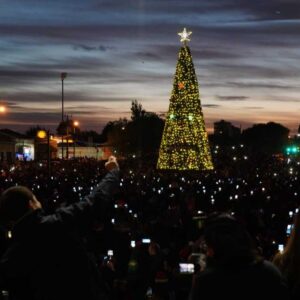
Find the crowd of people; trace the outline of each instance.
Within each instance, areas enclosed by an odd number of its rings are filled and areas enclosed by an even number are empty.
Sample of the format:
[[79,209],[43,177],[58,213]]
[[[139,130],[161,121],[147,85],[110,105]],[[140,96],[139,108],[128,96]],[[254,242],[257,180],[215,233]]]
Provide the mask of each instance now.
[[[107,186],[107,171],[103,162],[92,159],[82,159],[52,162],[50,177],[45,162],[18,162],[10,165],[3,163],[0,167],[0,187],[1,193],[13,186],[27,186],[41,203],[46,215],[59,215],[59,220],[68,220],[70,216],[78,218],[77,211],[68,211],[69,207],[77,207],[87,201],[86,195],[92,194],[88,199],[95,201],[93,218],[88,217],[89,229],[85,231],[81,238],[82,244],[99,275],[97,280],[102,299],[199,299],[200,297],[214,299],[229,292],[231,299],[242,299],[238,293],[233,292],[243,289],[244,299],[253,299],[258,286],[264,297],[283,299],[289,299],[289,293],[298,295],[300,272],[300,253],[297,254],[300,225],[297,216],[300,197],[299,173],[300,167],[297,160],[272,158],[255,163],[249,159],[239,169],[235,161],[235,167],[229,170],[222,169],[204,173],[191,173],[157,172],[153,160],[141,161],[135,158],[120,161],[120,175],[108,199],[98,201],[99,196],[97,184],[103,187],[103,177]],[[1,229],[1,255],[5,255],[14,241],[14,232],[7,226]],[[39,256],[48,255],[58,250],[52,245],[51,249],[35,255]],[[71,258],[75,250],[70,245],[64,249]],[[63,278],[64,272],[57,277],[66,284],[70,278]],[[50,235],[61,235],[61,229],[50,233],[46,231]],[[77,263],[70,259],[69,263],[73,270]],[[271,264],[266,261],[274,261],[282,274]],[[61,296],[48,299],[66,299],[66,295]],[[81,299],[99,299],[86,296],[81,295]],[[72,276],[75,286],[81,283]],[[67,243],[63,235],[58,242]],[[247,285],[243,285],[241,278],[246,278]],[[3,284],[0,288],[4,291],[8,288]],[[49,261],[53,264],[57,264],[49,256]],[[54,280],[50,285],[58,284],[58,280]],[[41,223],[50,223],[43,218]],[[80,230],[86,226],[86,219]],[[66,276],[71,276],[69,271]]]

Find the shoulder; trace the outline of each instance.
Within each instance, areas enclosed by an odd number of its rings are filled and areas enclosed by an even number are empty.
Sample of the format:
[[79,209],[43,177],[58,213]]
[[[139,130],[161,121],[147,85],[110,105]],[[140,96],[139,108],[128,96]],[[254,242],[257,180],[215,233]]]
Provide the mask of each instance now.
[[219,271],[217,269],[213,268],[208,268],[203,271],[200,272],[195,275],[195,282],[198,284],[202,285],[202,284],[206,285],[210,283],[208,282],[216,282],[221,275]]
[[206,297],[211,296],[211,290],[212,292],[214,286],[218,285],[216,278],[218,278],[217,272],[215,269],[209,268],[196,274],[193,281],[193,284],[190,297],[191,300],[195,300],[200,298],[201,297]]
[[269,261],[264,260],[264,261],[260,263],[261,265],[262,270],[266,273],[274,276],[275,277],[281,278],[281,274],[279,270],[275,265],[275,264]]
[[277,268],[282,269],[283,263],[284,265],[285,257],[283,254],[279,253],[276,255],[275,256],[272,262],[273,262],[273,263]]

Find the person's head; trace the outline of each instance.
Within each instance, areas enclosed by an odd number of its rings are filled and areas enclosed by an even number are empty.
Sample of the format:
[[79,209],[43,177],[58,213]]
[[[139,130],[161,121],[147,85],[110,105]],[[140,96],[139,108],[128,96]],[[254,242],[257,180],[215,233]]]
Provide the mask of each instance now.
[[250,263],[255,261],[257,254],[254,245],[254,243],[248,232],[244,229],[242,225],[229,215],[225,214],[211,217],[207,221],[204,230],[204,236],[207,247],[207,256],[213,259],[213,261],[219,265],[237,265]]
[[0,200],[0,217],[2,221],[3,225],[12,225],[18,222],[24,216],[30,212],[34,210],[38,209],[42,207],[40,202],[36,198],[34,194],[26,187],[22,186],[17,186],[6,189],[2,194]]

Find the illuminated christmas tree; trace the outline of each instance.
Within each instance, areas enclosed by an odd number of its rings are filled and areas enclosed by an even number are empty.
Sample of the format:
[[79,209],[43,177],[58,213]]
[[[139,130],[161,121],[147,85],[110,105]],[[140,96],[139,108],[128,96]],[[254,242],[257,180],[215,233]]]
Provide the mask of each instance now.
[[187,43],[192,32],[187,32],[185,28],[180,34],[183,45],[180,50],[173,86],[173,90],[170,100],[169,110],[167,115],[159,153],[157,168],[163,170],[194,170],[198,171],[205,170],[212,170],[213,166],[202,110],[200,101],[198,84],[190,50]]

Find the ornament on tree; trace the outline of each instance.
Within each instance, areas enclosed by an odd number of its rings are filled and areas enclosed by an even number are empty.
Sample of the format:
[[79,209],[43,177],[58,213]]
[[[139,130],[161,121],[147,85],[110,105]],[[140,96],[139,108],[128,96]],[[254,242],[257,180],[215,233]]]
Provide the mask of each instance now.
[[183,82],[179,82],[178,85],[178,87],[180,90],[185,88],[185,86]]

